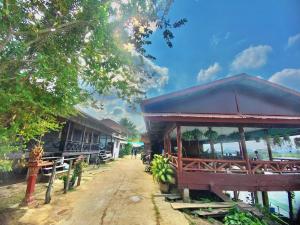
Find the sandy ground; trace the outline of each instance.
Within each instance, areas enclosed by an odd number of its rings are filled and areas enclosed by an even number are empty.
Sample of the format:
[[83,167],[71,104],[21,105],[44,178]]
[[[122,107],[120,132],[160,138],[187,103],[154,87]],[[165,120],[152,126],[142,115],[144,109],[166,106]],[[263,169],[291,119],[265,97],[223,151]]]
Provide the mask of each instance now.
[[[5,224],[35,224],[42,225],[40,224],[83,225],[128,225],[188,225],[189,223],[182,213],[172,209],[169,203],[164,202],[162,198],[154,198],[153,194],[158,193],[158,185],[153,182],[152,176],[144,172],[144,166],[140,159],[131,159],[127,158],[116,161],[109,166],[102,169],[91,172],[86,172],[81,186],[70,192],[65,195],[61,193],[62,186],[60,180],[56,181],[55,188],[51,204],[46,205],[42,204],[36,208],[19,208],[2,222]],[[43,195],[41,195],[39,200],[43,199]],[[57,185],[59,181],[60,186]]]

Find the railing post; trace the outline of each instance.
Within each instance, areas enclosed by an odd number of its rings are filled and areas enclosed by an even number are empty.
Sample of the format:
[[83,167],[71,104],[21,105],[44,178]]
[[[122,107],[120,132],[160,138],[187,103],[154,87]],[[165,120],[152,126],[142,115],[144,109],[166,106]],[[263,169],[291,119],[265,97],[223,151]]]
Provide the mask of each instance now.
[[252,173],[251,168],[250,162],[248,156],[246,145],[246,141],[245,136],[244,129],[243,127],[239,127],[239,131],[241,144],[243,155],[243,159],[245,160],[247,169],[250,174]]

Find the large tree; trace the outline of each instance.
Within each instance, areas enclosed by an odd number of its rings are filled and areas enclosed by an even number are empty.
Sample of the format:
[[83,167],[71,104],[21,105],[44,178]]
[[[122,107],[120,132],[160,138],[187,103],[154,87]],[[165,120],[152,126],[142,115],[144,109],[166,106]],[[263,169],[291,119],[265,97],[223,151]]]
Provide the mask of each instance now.
[[173,35],[170,29],[180,27],[186,20],[182,19],[171,24],[167,16],[172,0],[159,1],[153,0],[125,0],[119,1],[91,0],[4,0],[0,2],[0,136],[0,157],[17,145],[42,135],[50,129],[56,129],[60,126],[57,121],[58,116],[66,117],[75,112],[74,106],[85,101],[96,94],[113,93],[131,103],[140,100],[144,95],[145,87],[149,79],[156,79],[153,75],[143,68],[143,61],[147,58],[153,59],[155,58],[146,52],[144,46],[151,43],[149,38],[153,31],[153,27],[163,30],[163,37],[171,48]]
[[135,139],[139,138],[139,133],[137,129],[135,124],[127,118],[122,118],[119,122],[119,124],[126,128],[128,130],[129,134],[129,139]]

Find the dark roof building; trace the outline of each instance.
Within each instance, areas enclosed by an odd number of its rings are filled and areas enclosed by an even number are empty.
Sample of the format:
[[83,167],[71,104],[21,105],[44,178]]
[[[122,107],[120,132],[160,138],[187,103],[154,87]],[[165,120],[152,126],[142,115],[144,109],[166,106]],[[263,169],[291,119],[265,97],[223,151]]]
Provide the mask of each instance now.
[[[226,190],[237,191],[259,191],[300,190],[300,160],[275,159],[272,155],[272,146],[274,147],[275,140],[289,140],[290,136],[300,135],[300,93],[274,83],[246,74],[241,74],[212,82],[205,85],[201,85],[146,100],[142,102],[141,106],[148,134],[153,150],[164,149],[164,154],[170,157],[172,165],[176,168],[178,185],[181,189],[185,188],[201,190],[211,190],[222,196],[222,191]],[[252,152],[247,151],[249,141],[265,139],[262,144],[266,145],[266,149],[260,149],[260,154],[266,154],[268,158],[263,160],[253,156]],[[236,154],[226,154],[222,144],[226,142],[235,142],[239,148]],[[198,137],[185,134],[197,130]],[[209,146],[210,151],[206,151],[205,146]],[[216,152],[217,146],[220,150]]]

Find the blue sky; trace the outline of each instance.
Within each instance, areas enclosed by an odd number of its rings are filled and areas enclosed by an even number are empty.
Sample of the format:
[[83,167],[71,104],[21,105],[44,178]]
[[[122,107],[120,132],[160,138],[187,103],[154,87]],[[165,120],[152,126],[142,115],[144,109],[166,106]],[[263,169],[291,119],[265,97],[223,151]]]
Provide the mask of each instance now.
[[[147,48],[150,53],[157,57],[156,64],[168,69],[169,83],[159,90],[148,93],[149,97],[208,82],[231,75],[243,72],[269,79],[276,73],[281,73],[271,80],[296,88],[300,86],[300,76],[300,1],[294,0],[253,0],[249,1],[233,0],[228,1],[222,0],[196,0],[182,1],[176,0],[173,5],[170,12],[170,18],[174,20],[181,18],[188,18],[188,23],[174,32],[175,36],[173,49],[168,48],[162,39],[161,32],[156,32],[152,38],[152,45]],[[292,82],[286,81],[288,79]]]
[[[174,21],[181,18],[188,18],[186,25],[174,31],[175,37],[173,41],[174,48],[168,48],[163,39],[160,31],[156,31],[152,37],[152,44],[147,47],[148,52],[156,57],[155,61],[147,63],[158,75],[169,82],[159,88],[155,87],[147,93],[148,98],[193,86],[209,82],[214,80],[241,73],[246,73],[267,79],[300,91],[300,0],[193,0],[175,0],[171,8],[169,16]],[[127,117],[133,121],[142,132],[145,128],[143,118],[139,110],[136,112],[131,110],[126,103],[116,99],[108,99],[104,104],[106,109],[99,111],[84,107],[82,109],[100,119],[109,118],[119,121],[121,117]]]

